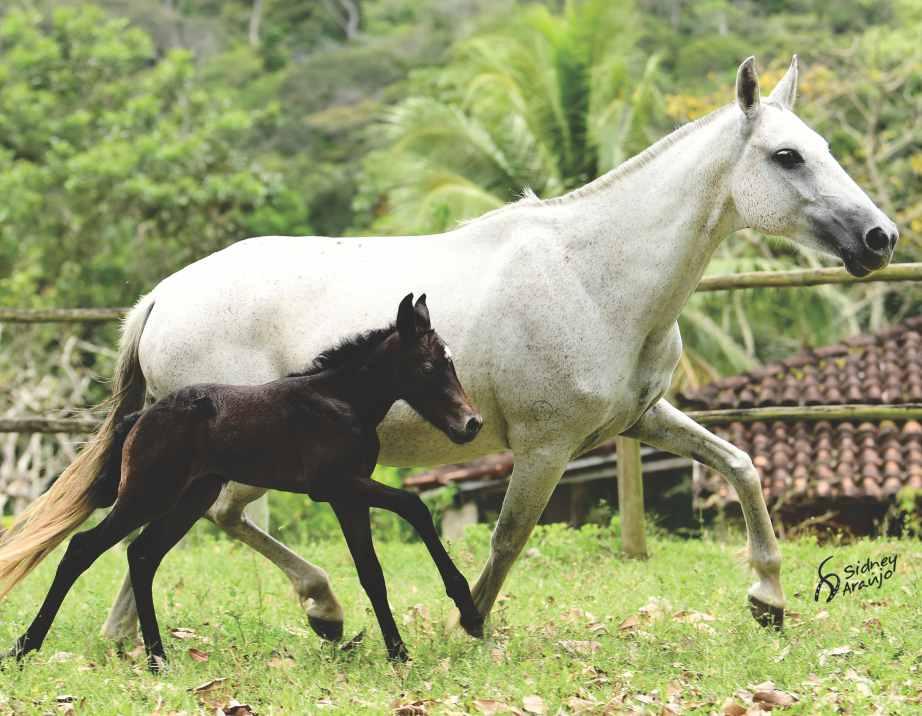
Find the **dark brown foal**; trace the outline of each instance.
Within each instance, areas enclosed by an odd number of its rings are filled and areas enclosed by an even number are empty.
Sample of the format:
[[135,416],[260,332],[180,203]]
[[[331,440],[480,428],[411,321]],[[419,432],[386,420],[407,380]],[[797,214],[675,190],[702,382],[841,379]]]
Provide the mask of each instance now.
[[148,525],[128,549],[129,568],[142,632],[151,668],[158,671],[165,657],[153,604],[152,583],[161,560],[213,503],[225,481],[308,494],[312,499],[330,503],[339,521],[364,588],[374,608],[390,658],[405,660],[408,654],[389,607],[384,576],[372,544],[369,508],[378,507],[397,513],[415,528],[436,564],[448,594],[460,610],[462,626],[472,635],[482,636],[483,620],[475,608],[467,582],[443,548],[427,508],[417,494],[379,484],[371,479],[380,448],[376,428],[396,400],[404,399],[421,415],[459,444],[476,437],[483,422],[459,382],[447,348],[431,326],[424,295],[414,305],[410,294],[400,304],[396,324],[355,337],[321,354],[305,372],[258,386],[194,385],[172,393],[142,412],[126,417],[119,427],[105,468],[90,490],[94,505],[116,504],[98,526],[72,537],[48,594],[35,619],[9,654],[18,657],[40,647],[69,588],[98,556],[139,527]]

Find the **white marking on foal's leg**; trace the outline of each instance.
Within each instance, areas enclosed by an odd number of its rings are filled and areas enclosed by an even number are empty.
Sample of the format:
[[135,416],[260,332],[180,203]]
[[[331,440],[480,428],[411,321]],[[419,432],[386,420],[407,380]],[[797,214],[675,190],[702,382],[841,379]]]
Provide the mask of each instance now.
[[343,610],[331,588],[327,573],[304,559],[254,525],[244,513],[245,506],[266,491],[229,482],[207,514],[208,518],[230,535],[246,544],[267,558],[288,576],[313,628],[325,638],[337,639],[342,635]]
[[[776,540],[762,492],[760,479],[749,456],[731,444],[710,432],[664,400],[659,400],[626,434],[658,448],[694,459],[716,470],[726,477],[738,494],[747,526],[749,562],[759,576],[759,580],[749,589],[749,597],[765,607],[780,611],[784,609],[785,601],[780,579],[781,554]],[[781,617],[780,613],[757,619],[779,622]]]

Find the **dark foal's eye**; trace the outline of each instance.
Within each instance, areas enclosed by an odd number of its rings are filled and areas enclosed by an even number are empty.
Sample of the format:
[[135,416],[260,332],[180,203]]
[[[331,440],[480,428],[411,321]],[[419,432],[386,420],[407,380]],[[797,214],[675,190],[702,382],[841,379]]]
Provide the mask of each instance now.
[[424,361],[421,366],[421,369],[424,374],[431,374],[434,369],[433,363],[429,361]]
[[774,153],[772,157],[774,161],[784,168],[787,169],[792,169],[804,164],[805,161],[801,154],[795,150],[791,149],[781,149]]

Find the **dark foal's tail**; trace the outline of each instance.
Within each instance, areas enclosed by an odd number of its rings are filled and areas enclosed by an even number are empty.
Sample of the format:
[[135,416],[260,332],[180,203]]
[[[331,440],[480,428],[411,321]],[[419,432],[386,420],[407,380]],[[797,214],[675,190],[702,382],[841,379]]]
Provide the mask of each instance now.
[[[102,426],[50,488],[19,515],[12,526],[0,539],[0,600],[25,577],[59,544],[97,508],[113,504],[117,487],[121,448],[130,426],[124,429],[123,417],[143,407],[146,384],[138,359],[138,345],[146,322],[154,303],[150,296],[141,299],[128,314],[123,325],[119,357],[113,381],[113,395],[107,402],[109,411]],[[116,473],[113,479],[113,465]]]
[[114,429],[111,443],[102,469],[91,485],[88,494],[88,498],[95,508],[109,507],[115,502],[121,477],[121,467],[123,447],[128,434],[140,418],[144,411],[138,411],[128,415],[121,419]]

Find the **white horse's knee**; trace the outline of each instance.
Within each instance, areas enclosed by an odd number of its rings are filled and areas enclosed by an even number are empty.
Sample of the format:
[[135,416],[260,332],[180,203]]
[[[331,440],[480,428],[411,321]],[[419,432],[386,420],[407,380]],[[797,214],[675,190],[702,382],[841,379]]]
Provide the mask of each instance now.
[[761,478],[749,455],[741,451],[733,453],[727,461],[727,477],[738,493],[753,494],[761,494],[762,487]]
[[244,505],[238,505],[229,500],[225,500],[220,497],[215,503],[207,512],[207,517],[213,521],[217,526],[226,531],[232,531],[235,527],[239,526],[243,518]]
[[242,523],[246,506],[266,493],[266,489],[233,483],[228,483],[221,491],[218,497],[207,513],[207,517],[218,526],[226,531],[231,531]]

